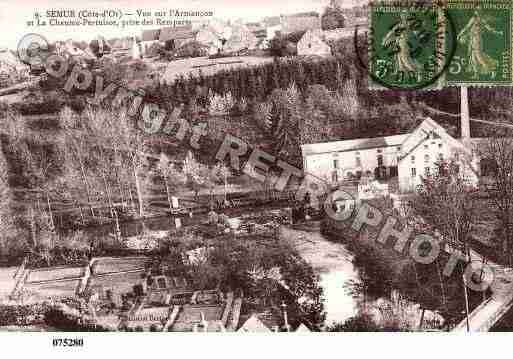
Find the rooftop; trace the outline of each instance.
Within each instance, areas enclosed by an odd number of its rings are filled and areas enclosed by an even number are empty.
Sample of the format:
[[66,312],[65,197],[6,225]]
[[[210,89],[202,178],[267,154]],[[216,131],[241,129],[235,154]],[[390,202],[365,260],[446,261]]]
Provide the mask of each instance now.
[[188,26],[167,27],[163,28],[160,33],[159,41],[164,41],[180,39],[186,39],[193,38],[194,36],[191,25],[186,25]]
[[382,137],[358,139],[329,142],[301,145],[303,156],[334,152],[340,152],[360,150],[385,147],[400,146],[409,135],[410,134],[405,134],[401,135],[398,135]]
[[142,33],[142,41],[154,41],[159,40],[161,30],[159,29],[154,29],[150,30],[144,30]]

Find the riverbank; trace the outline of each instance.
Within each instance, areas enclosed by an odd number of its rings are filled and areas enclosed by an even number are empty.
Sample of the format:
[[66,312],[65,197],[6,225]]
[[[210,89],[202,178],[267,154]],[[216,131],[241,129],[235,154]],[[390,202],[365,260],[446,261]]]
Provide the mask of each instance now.
[[351,281],[358,281],[359,279],[352,263],[353,257],[351,253],[344,245],[329,241],[321,235],[318,222],[314,222],[301,225],[290,226],[282,226],[280,229],[280,239],[285,241],[295,248],[302,257],[312,266],[314,270],[320,277],[320,285],[323,289],[325,310],[327,315],[325,323],[329,325],[335,322],[338,323],[343,322],[357,314],[357,300],[348,293],[346,285]]

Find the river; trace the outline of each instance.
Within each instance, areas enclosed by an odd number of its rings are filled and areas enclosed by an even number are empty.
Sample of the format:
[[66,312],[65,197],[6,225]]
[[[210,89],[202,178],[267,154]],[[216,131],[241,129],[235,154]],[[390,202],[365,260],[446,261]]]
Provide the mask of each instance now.
[[350,295],[346,289],[346,285],[351,281],[359,281],[358,275],[352,263],[352,255],[343,244],[329,241],[320,234],[319,228],[311,223],[306,226],[294,226],[294,229],[287,227],[282,227],[280,235],[285,239],[291,242],[305,260],[311,264],[314,269],[320,276],[320,284],[323,289],[324,295],[326,315],[326,324],[329,325],[335,322],[339,323],[344,321],[357,314],[357,300]]

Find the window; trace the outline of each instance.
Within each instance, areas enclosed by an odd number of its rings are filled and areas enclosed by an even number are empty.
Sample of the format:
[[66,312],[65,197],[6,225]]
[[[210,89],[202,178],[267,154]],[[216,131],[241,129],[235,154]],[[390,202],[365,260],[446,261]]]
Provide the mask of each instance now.
[[358,152],[356,152],[356,167],[361,167],[361,162],[360,153]]
[[382,151],[383,150],[379,149],[378,148],[377,153],[382,153]]
[[411,156],[411,162],[414,163],[415,163],[415,156]]
[[339,163],[338,159],[334,159],[333,162],[333,167],[336,169],[340,168],[339,167]]
[[377,161],[378,167],[382,167],[384,164],[383,157],[384,156],[380,154],[380,155],[377,156]]
[[397,146],[396,149],[398,152],[401,151],[401,146]]
[[428,150],[426,149],[428,149],[428,145],[426,143],[424,146],[424,149]]
[[430,157],[427,153],[424,157],[424,161],[425,163],[429,163],[430,159]]
[[425,167],[424,172],[426,176],[429,176],[430,174],[430,167]]
[[332,176],[332,182],[336,182],[334,183],[338,182],[338,176],[337,171],[333,171]]
[[442,143],[439,143],[438,146],[441,150],[442,147]]
[[310,42],[308,45],[308,48],[311,48],[312,46]]
[[416,175],[416,168],[411,168],[411,177],[415,177]]

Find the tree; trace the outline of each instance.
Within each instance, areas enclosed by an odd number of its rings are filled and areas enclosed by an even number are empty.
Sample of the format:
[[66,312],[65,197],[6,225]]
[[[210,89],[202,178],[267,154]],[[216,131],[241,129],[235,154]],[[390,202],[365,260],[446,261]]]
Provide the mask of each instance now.
[[490,170],[488,180],[485,184],[486,190],[497,209],[497,215],[501,223],[502,237],[502,251],[509,265],[512,266],[513,240],[513,140],[509,137],[494,137],[489,139],[481,155],[490,166],[492,168],[481,168],[485,171]]
[[340,7],[336,6],[327,6],[321,18],[321,26],[322,30],[333,30],[339,28],[343,28],[345,25],[345,17]]
[[176,169],[176,167],[170,162],[169,157],[162,153],[157,166],[157,170],[162,174],[166,191],[169,207],[172,212],[173,208],[171,198],[171,191],[176,189],[180,185],[186,184],[186,177],[184,173]]
[[[465,255],[468,263],[470,259],[470,246],[471,232],[477,221],[476,201],[473,193],[474,189],[466,182],[460,169],[461,162],[457,161],[453,158],[448,162],[440,161],[436,164],[438,168],[435,174],[424,177],[417,196],[412,202],[412,206],[419,219],[430,227],[432,233],[441,233],[441,249],[446,244]],[[469,311],[468,298],[468,289],[466,285],[464,275],[462,275],[463,286],[468,320]]]
[[476,201],[473,194],[474,188],[468,184],[460,170],[460,162],[453,159],[446,161],[439,161],[435,173],[424,177],[416,197],[411,203],[415,212],[433,231],[437,230],[441,235],[444,241],[451,247],[469,256],[470,252],[469,242],[472,229],[477,221]]
[[211,173],[207,166],[202,164],[195,159],[191,151],[189,151],[185,159],[182,171],[186,178],[186,186],[194,192],[195,198],[197,198],[201,189],[210,187],[210,179]]
[[212,169],[213,177],[216,181],[221,181],[224,185],[224,197],[226,203],[227,197],[227,182],[228,178],[231,174],[230,170],[225,164],[220,162],[215,165]]
[[22,248],[19,243],[20,241],[16,237],[17,231],[14,222],[14,214],[11,208],[12,196],[12,192],[8,182],[8,175],[9,173],[7,163],[4,154],[0,150],[0,255],[4,256],[11,255],[19,255]]

